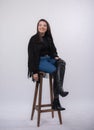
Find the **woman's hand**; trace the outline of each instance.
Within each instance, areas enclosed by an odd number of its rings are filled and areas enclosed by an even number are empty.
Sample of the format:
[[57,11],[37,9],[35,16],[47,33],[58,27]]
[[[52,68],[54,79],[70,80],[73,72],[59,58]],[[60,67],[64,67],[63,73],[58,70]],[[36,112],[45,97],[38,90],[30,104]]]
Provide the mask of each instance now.
[[36,81],[38,81],[38,77],[39,78],[37,73],[35,74],[33,74],[33,79]]

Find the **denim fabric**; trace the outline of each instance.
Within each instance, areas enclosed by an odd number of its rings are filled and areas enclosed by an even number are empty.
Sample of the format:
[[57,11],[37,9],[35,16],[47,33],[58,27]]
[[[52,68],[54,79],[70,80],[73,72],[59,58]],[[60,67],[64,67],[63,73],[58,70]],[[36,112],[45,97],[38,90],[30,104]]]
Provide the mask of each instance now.
[[40,57],[39,70],[47,73],[53,73],[56,69],[55,62],[57,61],[49,56],[43,56],[41,57]]

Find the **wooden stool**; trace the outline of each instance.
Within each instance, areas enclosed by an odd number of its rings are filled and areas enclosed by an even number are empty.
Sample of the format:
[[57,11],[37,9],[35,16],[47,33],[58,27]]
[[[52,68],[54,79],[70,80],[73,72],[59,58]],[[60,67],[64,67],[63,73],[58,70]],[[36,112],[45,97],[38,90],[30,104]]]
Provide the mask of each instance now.
[[[35,108],[38,112],[37,125],[39,128],[40,124],[40,114],[43,112],[51,112],[52,114],[52,119],[54,116],[54,110],[52,109],[53,95],[52,79],[52,77],[49,73],[49,82],[50,86],[49,84],[50,88],[50,99],[51,103],[49,104],[41,104],[42,100],[42,86],[44,74],[44,71],[42,74],[42,71],[39,75],[40,79],[40,83],[38,82],[36,82],[35,91],[33,103],[32,112],[31,116],[31,120],[33,120],[33,115],[34,117]],[[61,111],[56,111],[58,112],[58,116],[60,124],[62,124]],[[52,107],[49,109],[41,109],[41,107]],[[38,105],[36,105],[37,97],[38,96],[39,96],[38,99]],[[38,93],[39,90],[39,95]]]

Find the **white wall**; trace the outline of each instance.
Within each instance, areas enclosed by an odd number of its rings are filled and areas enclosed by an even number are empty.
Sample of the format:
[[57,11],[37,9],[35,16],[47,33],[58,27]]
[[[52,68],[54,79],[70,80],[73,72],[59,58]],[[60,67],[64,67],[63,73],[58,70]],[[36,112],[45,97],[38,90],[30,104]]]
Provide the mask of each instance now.
[[[56,46],[60,57],[61,57],[67,62],[65,80],[64,84],[64,88],[70,92],[70,95],[64,99],[64,102],[61,98],[61,104],[64,104],[67,109],[77,103],[92,103],[94,96],[93,92],[94,90],[93,86],[94,84],[94,60],[93,56],[94,46],[93,42],[94,28],[94,13],[93,15],[94,1],[92,0],[39,0],[41,1],[35,0],[0,0],[0,119],[18,118],[19,119],[25,118],[30,118],[30,114],[32,105],[32,98],[34,90],[34,84],[30,81],[32,80],[27,78],[27,50],[28,42],[30,38],[36,31],[36,25],[39,19],[43,18],[47,19],[51,26],[53,36],[54,40]],[[45,87],[47,90],[47,81],[45,78]]]

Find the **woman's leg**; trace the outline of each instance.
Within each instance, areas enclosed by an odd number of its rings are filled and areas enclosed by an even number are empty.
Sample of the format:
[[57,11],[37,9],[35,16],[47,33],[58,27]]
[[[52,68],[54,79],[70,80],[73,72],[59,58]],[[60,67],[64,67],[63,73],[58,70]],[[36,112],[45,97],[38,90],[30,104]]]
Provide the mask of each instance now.
[[53,109],[56,110],[65,110],[65,108],[61,107],[59,99],[58,87],[57,89],[58,86],[56,81],[57,81],[55,78],[56,76],[53,75],[58,75],[56,73],[56,65],[55,67],[56,60],[52,58],[48,57],[41,57],[39,66],[39,70],[47,73],[51,73],[53,76],[54,77],[53,90],[54,88],[53,92],[54,90],[54,100],[52,106]]
[[52,73],[56,71],[56,69],[55,62],[57,61],[49,57],[41,57],[40,60],[39,66],[39,70],[47,73]]
[[67,96],[69,92],[65,91],[64,92],[63,86],[63,82],[64,78],[65,70],[66,63],[61,59],[60,59],[56,62],[57,70],[56,80],[58,80],[56,82],[58,85],[59,94],[63,97]]

